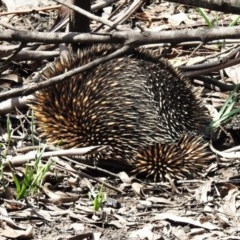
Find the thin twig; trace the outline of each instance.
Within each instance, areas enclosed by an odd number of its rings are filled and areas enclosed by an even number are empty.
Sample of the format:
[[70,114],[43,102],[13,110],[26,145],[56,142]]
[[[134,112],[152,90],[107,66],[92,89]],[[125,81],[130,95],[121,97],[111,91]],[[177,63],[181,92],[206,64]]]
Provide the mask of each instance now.
[[12,15],[23,14],[30,13],[34,11],[45,11],[57,9],[61,7],[61,5],[54,5],[56,6],[52,6],[37,8],[35,8],[27,10],[16,11],[8,12],[4,12],[0,13],[0,16]]
[[[191,71],[185,72],[184,71],[183,76],[187,77],[191,77],[198,76],[204,74],[206,74],[211,72],[220,71],[218,70],[226,68],[232,66],[233,66],[240,63],[240,58],[236,58],[234,59],[230,59],[227,61],[222,62],[221,60],[216,61],[214,62],[202,64],[200,65],[205,65],[204,69]],[[206,65],[209,65],[207,68]]]
[[[77,156],[89,154],[93,154],[100,151],[104,149],[106,149],[107,146],[102,146],[98,145],[100,146],[95,146],[79,148],[70,149],[53,151],[47,152],[43,152],[41,156],[43,158],[45,158],[57,156]],[[8,166],[9,164],[16,165],[20,165],[27,162],[35,159],[38,152],[39,151],[34,151],[24,155],[14,156],[16,157],[10,156],[9,155],[6,161],[3,161],[3,166]]]
[[222,157],[229,159],[240,158],[240,153],[239,151],[235,151],[235,149],[234,149],[230,152],[231,149],[229,149],[226,151],[219,151],[213,147],[212,143],[210,143],[210,148],[213,152]]
[[99,2],[97,3],[92,5],[91,7],[91,11],[96,11],[106,7],[114,3],[120,1],[118,0],[105,0],[101,2]]
[[131,17],[146,1],[147,0],[135,0],[126,11],[123,15],[119,16],[118,18],[114,20],[113,24],[116,25],[121,24]]
[[[6,99],[19,96],[23,96],[31,94],[40,89],[42,89],[50,86],[60,82],[67,79],[68,78],[79,73],[90,69],[102,63],[112,59],[113,58],[118,57],[122,55],[128,51],[130,47],[128,46],[123,46],[122,48],[106,56],[102,57],[87,64],[69,71],[63,74],[53,77],[46,81],[38,83],[33,83],[26,85],[21,88],[11,90],[6,92],[0,93],[0,101],[6,100]],[[37,79],[34,80],[37,81]]]
[[90,19],[94,20],[98,22],[100,22],[106,25],[112,27],[110,28],[115,28],[114,24],[110,21],[103,18],[97,16],[86,11],[85,10],[78,7],[68,2],[67,2],[60,0],[52,0],[67,7],[87,17]]
[[68,171],[78,175],[82,178],[85,178],[93,180],[99,183],[104,185],[105,187],[109,187],[108,188],[113,190],[119,193],[123,193],[125,192],[121,190],[116,188],[109,184],[104,181],[101,180],[97,178],[95,178],[88,174],[81,171],[78,171],[74,169],[68,164],[65,163],[67,162],[64,162],[56,160],[56,162],[60,165],[62,165],[64,169]]

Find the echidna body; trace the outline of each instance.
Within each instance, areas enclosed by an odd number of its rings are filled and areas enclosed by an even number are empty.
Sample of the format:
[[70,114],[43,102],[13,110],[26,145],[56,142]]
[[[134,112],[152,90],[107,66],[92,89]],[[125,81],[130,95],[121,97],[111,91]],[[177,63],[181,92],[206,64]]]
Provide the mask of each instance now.
[[168,144],[164,144],[160,143],[149,146],[144,149],[139,151],[137,155],[136,160],[134,160],[135,168],[134,172],[145,173],[149,176],[153,177],[155,181],[164,180],[188,178],[192,178],[200,175],[208,162],[213,158],[212,154],[206,150],[208,144],[203,141],[202,137],[189,134],[181,136],[176,143]]
[[[160,60],[158,56],[152,52],[144,50],[135,50],[127,55],[101,64],[89,71],[78,74],[63,82],[40,91],[36,95],[36,99],[32,104],[38,125],[43,137],[53,143],[60,143],[64,148],[81,147],[97,145],[109,145],[112,149],[111,157],[133,165],[142,172],[144,171],[155,178],[161,180],[166,171],[153,170],[145,166],[153,164],[152,157],[146,158],[144,151],[149,153],[148,147],[154,146],[163,147],[158,154],[166,148],[167,153],[161,154],[156,161],[165,162],[169,169],[174,168],[184,176],[187,168],[198,172],[198,165],[204,165],[209,159],[209,154],[205,153],[207,148],[197,145],[199,152],[195,147],[195,139],[187,138],[182,140],[181,136],[189,133],[197,135],[206,122],[206,114],[189,82],[183,79],[164,61]],[[113,52],[119,46],[103,45],[95,45],[80,52],[67,61],[59,59],[47,66],[41,73],[41,78],[44,80],[63,73],[67,70],[83,65],[97,58]],[[202,157],[197,158],[198,164],[190,160],[195,152]],[[180,157],[175,154],[186,155],[181,165]],[[171,160],[171,154],[175,157],[178,164]],[[194,152],[184,150],[193,146]],[[149,154],[157,154],[156,149]],[[186,148],[180,149],[185,144]]]

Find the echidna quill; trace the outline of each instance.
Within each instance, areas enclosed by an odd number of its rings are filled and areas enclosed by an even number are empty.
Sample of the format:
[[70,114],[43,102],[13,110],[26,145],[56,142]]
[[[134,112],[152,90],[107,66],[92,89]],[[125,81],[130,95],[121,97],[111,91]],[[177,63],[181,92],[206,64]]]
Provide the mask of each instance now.
[[[141,49],[137,49],[126,55],[101,64],[93,69],[76,75],[67,80],[36,93],[36,100],[30,105],[35,113],[35,117],[42,136],[52,143],[60,142],[62,147],[66,148],[81,147],[96,145],[107,145],[111,146],[113,158],[133,166],[135,172],[144,172],[147,176],[151,176],[156,180],[165,180],[167,176],[174,178],[194,177],[207,165],[211,157],[206,144],[202,139],[200,134],[206,123],[207,115],[189,81],[182,78],[167,62],[162,60],[154,52]],[[105,45],[94,45],[71,55],[71,60],[66,62],[59,59],[48,65],[41,73],[42,80],[59,75],[70,69],[83,65],[97,58],[115,51],[119,46]]]

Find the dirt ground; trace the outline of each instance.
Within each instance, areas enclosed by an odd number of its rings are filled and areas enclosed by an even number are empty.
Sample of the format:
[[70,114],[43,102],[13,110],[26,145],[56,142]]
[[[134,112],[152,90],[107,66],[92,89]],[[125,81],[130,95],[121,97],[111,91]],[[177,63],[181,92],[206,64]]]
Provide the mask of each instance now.
[[[170,239],[193,240],[214,239],[230,240],[240,239],[240,220],[239,161],[237,157],[230,157],[223,151],[239,145],[239,121],[238,117],[233,118],[213,132],[209,141],[218,151],[215,158],[201,177],[194,179],[186,179],[175,181],[171,184],[167,182],[154,183],[149,179],[137,178],[127,170],[89,166],[71,157],[54,157],[41,159],[39,164],[40,168],[47,162],[51,162],[50,168],[43,180],[40,187],[21,200],[17,200],[14,175],[22,179],[26,170],[26,161],[20,159],[28,154],[35,154],[35,150],[44,145],[45,151],[53,151],[52,146],[46,146],[31,122],[32,113],[26,105],[21,105],[16,110],[12,109],[0,116],[1,183],[0,188],[0,240],[5,239],[102,239],[132,239],[165,240]],[[139,30],[139,25],[144,29],[155,31],[185,29],[195,29],[207,26],[205,22],[195,8],[167,2],[150,1],[144,8],[141,14],[134,15],[127,21],[122,24],[123,28]],[[20,42],[1,42],[0,49],[0,93],[27,84],[28,78],[60,54],[58,44],[52,46],[45,44],[47,51],[52,52],[50,57],[28,58],[19,52],[19,58],[9,60],[13,46],[18,46]],[[16,10],[13,5],[2,5],[0,9],[0,31],[11,29],[49,32],[57,17],[58,8],[45,10],[45,6],[56,6],[56,3],[46,0],[34,6],[27,6],[20,3]],[[190,43],[172,47],[166,51],[167,47],[160,45],[163,53],[176,68],[184,64],[191,65],[209,59],[214,60],[221,55],[220,47],[216,44],[202,44]],[[202,78],[194,77],[194,85],[198,88],[205,106],[211,110],[212,117],[219,110],[229,96],[229,92],[209,88],[209,84],[202,84]],[[225,84],[234,84],[236,80],[233,76],[233,71],[238,71],[238,66],[225,72],[216,71],[206,75],[211,78],[219,79]],[[237,16],[207,11],[212,20],[222,26],[228,26]],[[100,16],[106,16],[114,9],[110,7],[94,12]],[[13,156],[17,164],[3,166],[6,159],[12,159]],[[227,42],[224,50],[237,46]],[[112,7],[120,6],[123,1],[117,1]],[[99,24],[92,21],[92,29]],[[234,108],[239,107],[238,97]],[[30,161],[29,166],[33,167],[34,163]],[[93,209],[99,204],[99,209]],[[30,45],[22,47],[33,47]]]

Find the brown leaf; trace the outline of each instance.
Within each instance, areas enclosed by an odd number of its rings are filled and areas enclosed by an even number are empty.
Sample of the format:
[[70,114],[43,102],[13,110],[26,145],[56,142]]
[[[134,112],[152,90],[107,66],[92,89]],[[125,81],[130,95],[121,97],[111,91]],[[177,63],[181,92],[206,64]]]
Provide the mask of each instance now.
[[133,183],[132,184],[132,188],[135,193],[142,198],[145,199],[145,195],[143,191],[143,185],[139,183],[135,183],[137,182]]
[[152,219],[153,221],[160,220],[165,220],[167,219],[176,222],[184,223],[188,225],[190,224],[194,226],[201,227],[208,230],[212,230],[219,229],[219,227],[209,222],[207,222],[203,224],[201,224],[201,222],[197,220],[193,220],[193,219],[187,217],[183,217],[167,213],[164,213],[160,214],[156,214]]
[[5,229],[1,231],[1,236],[4,236],[8,238],[12,238],[16,239],[17,238],[28,239],[32,239],[34,236],[34,228],[31,226],[29,227],[25,230],[19,230],[13,229],[9,227],[5,226],[7,227]]

